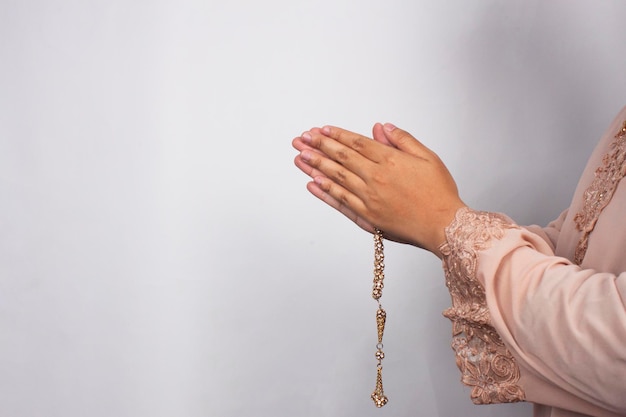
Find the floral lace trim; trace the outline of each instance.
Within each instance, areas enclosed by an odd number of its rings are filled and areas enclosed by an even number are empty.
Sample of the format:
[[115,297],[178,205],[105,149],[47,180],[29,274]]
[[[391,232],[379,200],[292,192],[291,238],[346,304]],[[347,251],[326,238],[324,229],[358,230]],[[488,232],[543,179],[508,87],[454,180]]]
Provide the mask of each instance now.
[[525,393],[518,384],[520,373],[517,363],[492,325],[486,301],[484,288],[476,278],[478,251],[488,248],[492,239],[502,239],[506,229],[518,227],[502,215],[463,208],[456,213],[455,219],[446,229],[447,242],[440,246],[447,286],[452,297],[452,307],[442,313],[453,323],[453,335],[452,348],[456,354],[456,362],[462,374],[461,382],[472,388],[471,399],[476,404],[485,404],[519,402],[525,400]]
[[587,250],[589,237],[594,228],[602,210],[608,205],[620,181],[626,174],[626,120],[615,136],[615,140],[611,143],[609,152],[602,158],[602,166],[598,167],[595,172],[595,177],[593,181],[583,194],[583,206],[579,212],[575,215],[574,219],[577,229],[583,233],[575,250],[574,261],[577,265],[581,265]]

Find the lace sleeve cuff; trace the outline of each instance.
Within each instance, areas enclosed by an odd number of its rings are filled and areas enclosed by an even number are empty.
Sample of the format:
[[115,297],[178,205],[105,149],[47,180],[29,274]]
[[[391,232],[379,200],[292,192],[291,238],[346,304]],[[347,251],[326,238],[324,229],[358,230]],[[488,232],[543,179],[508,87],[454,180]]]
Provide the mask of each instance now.
[[440,246],[446,281],[452,300],[452,307],[443,312],[444,316],[451,320],[453,327],[452,347],[456,355],[456,362],[462,374],[461,381],[472,389],[471,398],[475,404],[485,404],[519,402],[525,400],[525,393],[519,385],[520,371],[515,359],[505,345],[492,324],[483,286],[476,277],[479,251],[489,248],[494,240],[500,240],[508,229],[518,227],[508,218],[500,214],[476,211],[465,207],[458,210],[454,220],[446,229],[446,242]]

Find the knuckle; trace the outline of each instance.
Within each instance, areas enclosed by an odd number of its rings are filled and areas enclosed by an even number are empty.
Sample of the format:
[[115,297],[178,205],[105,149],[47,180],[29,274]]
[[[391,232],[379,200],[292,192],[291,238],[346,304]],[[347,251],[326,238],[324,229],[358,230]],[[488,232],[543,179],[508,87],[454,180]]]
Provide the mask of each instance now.
[[338,150],[336,156],[336,160],[339,162],[343,162],[347,161],[349,157],[348,153],[344,150]]
[[310,152],[312,153],[308,154],[306,160],[307,164],[315,168],[319,168],[321,164],[321,158],[313,152]]
[[347,207],[349,207],[349,200],[348,195],[344,192],[343,192],[339,194],[338,199],[338,200],[342,206]]
[[375,186],[384,186],[387,182],[387,178],[384,172],[379,171],[372,173],[371,179],[372,183],[377,185]]
[[309,145],[314,148],[318,149],[322,148],[325,144],[324,137],[318,133],[314,131],[311,131],[310,135],[311,137]]
[[324,181],[320,183],[319,186],[322,190],[323,191],[327,193],[330,193],[332,189],[332,185],[330,182]]
[[413,138],[411,135],[405,132],[402,132],[397,139],[398,145],[406,145],[411,142],[412,142]]
[[341,170],[340,170],[336,172],[335,177],[336,182],[341,185],[345,184],[347,177],[345,171]]
[[334,133],[334,138],[340,141],[344,141],[346,138],[348,132],[344,130],[340,129],[335,129],[333,133]]
[[369,191],[367,195],[367,200],[369,209],[373,212],[377,212],[381,202],[378,194],[372,191]]
[[351,148],[356,151],[362,150],[365,145],[364,142],[364,139],[360,137],[358,137],[354,139],[351,144]]
[[396,152],[385,152],[387,153],[383,154],[383,159],[385,163],[388,167],[393,168],[397,166],[398,164],[398,156],[394,153]]

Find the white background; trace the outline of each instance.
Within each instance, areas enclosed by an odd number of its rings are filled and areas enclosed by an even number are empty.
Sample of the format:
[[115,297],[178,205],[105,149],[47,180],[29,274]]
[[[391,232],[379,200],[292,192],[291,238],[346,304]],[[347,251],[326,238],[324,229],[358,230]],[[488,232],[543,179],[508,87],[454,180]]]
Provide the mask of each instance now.
[[383,301],[388,313],[384,383],[391,403],[379,411],[368,398],[375,384],[375,303],[371,298],[372,238],[305,192],[306,178],[292,165],[291,139],[312,126],[334,124],[367,134],[374,122],[391,122],[410,131],[441,155],[456,178],[464,200],[474,208],[506,212],[521,223],[546,223],[566,207],[590,150],[626,99],[626,2],[567,0],[463,1],[131,0],[86,1],[3,0],[0,4],[0,417],[245,416],[529,416],[529,405],[473,407],[462,384],[449,346],[451,325],[440,313],[450,304],[438,259],[418,249],[387,243],[387,280]]

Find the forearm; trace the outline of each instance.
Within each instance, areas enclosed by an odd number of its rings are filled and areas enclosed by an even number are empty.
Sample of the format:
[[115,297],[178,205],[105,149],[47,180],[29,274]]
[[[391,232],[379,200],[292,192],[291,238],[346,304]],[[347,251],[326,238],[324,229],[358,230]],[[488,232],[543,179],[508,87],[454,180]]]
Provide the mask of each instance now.
[[[582,269],[563,258],[555,256],[548,242],[502,216],[462,209],[446,231],[447,242],[442,246],[444,267],[454,306],[445,313],[454,322],[457,360],[464,373],[464,382],[472,382],[474,397],[474,402],[505,402],[525,400],[567,408],[594,415],[626,414],[626,401],[623,394],[623,381],[626,376],[626,355],[623,348],[626,343],[626,314],[622,300],[626,292],[626,277]],[[490,396],[483,395],[489,387],[484,381],[495,376],[496,385]],[[490,359],[506,365],[498,372],[492,373],[495,365]]]

